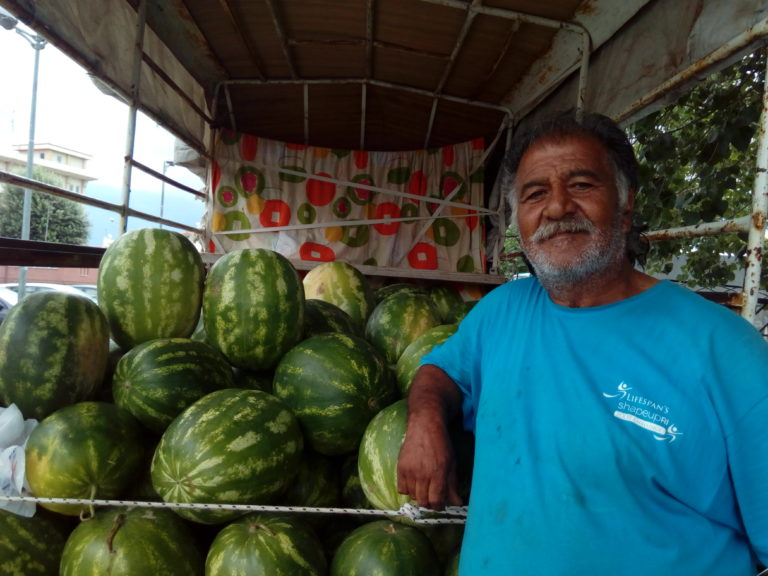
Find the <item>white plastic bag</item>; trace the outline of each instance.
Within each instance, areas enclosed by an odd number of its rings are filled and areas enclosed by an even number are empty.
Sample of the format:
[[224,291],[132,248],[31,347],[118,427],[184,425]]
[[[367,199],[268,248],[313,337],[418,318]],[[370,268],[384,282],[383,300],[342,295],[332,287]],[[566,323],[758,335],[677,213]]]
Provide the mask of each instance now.
[[[24,450],[28,438],[38,422],[34,419],[24,420],[22,413],[14,403],[6,408],[0,407],[0,496],[28,496],[29,490],[25,477],[25,454]],[[35,512],[35,502],[0,501],[0,509],[30,518]]]

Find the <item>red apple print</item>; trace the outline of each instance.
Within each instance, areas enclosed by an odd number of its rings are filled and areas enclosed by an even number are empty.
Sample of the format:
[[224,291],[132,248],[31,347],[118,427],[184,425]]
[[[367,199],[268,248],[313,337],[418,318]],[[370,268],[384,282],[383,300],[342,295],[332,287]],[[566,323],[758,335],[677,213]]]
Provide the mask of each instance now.
[[250,134],[243,134],[241,140],[241,156],[243,160],[249,161],[253,161],[256,156],[258,148],[258,138]]
[[454,148],[451,144],[450,146],[446,146],[442,148],[443,164],[448,167],[452,166],[454,162]]
[[[309,179],[306,184],[306,195],[309,202],[315,206],[325,206],[334,198],[336,187],[335,183],[314,179]],[[316,175],[326,177],[331,177],[326,173],[322,172]]]
[[304,242],[299,249],[299,256],[301,260],[308,261],[333,261],[335,258],[335,253],[330,247],[320,244],[312,242]]
[[[413,172],[408,183],[408,193],[423,196],[427,193],[426,192],[428,180],[423,171],[418,170]],[[418,200],[413,200],[414,202],[418,202]]]
[[484,138],[480,137],[476,138],[471,141],[471,146],[473,150],[483,150],[485,147],[484,142]]
[[244,172],[241,177],[241,182],[242,188],[246,195],[252,194],[255,190],[258,183],[258,179],[256,175],[252,172]]
[[367,167],[368,163],[368,151],[355,150],[353,153],[355,166],[359,169],[363,169]]
[[408,261],[412,269],[437,269],[437,252],[435,246],[424,242],[420,242],[415,245],[408,255]]
[[[400,218],[400,209],[397,204],[390,202],[383,202],[376,207],[375,216],[376,219],[393,218]],[[392,222],[390,223],[378,223],[373,225],[373,228],[382,235],[391,235],[396,234],[400,226],[400,222]]]
[[259,216],[261,225],[266,228],[273,227],[285,226],[289,224],[291,215],[290,207],[285,201],[277,199],[270,199],[265,202],[262,211]]

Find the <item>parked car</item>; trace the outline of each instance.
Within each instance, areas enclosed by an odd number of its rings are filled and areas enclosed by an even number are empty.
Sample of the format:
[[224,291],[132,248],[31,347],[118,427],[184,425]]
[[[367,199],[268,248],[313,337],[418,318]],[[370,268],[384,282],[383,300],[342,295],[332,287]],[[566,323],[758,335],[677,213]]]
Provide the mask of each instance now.
[[7,288],[0,288],[0,325],[4,321],[10,310],[16,303],[18,299],[17,293]]
[[[54,290],[79,295],[86,295],[84,291],[78,289],[71,285],[52,283],[26,282],[25,285],[25,293],[28,295],[37,292]],[[18,283],[5,283],[0,285],[0,289],[7,289],[18,295],[19,290]]]
[[97,286],[90,284],[77,284],[71,286],[83,292],[95,302],[97,302]]

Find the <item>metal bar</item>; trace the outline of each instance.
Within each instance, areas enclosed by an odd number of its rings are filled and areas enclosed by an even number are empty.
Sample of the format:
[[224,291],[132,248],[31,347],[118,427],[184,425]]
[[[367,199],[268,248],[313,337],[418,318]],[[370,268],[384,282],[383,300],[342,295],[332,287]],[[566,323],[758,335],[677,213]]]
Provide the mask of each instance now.
[[115,204],[89,197],[54,186],[35,181],[9,172],[0,171],[0,182],[5,182],[11,185],[26,187],[34,190],[80,203],[120,214],[125,212],[127,216],[140,218],[148,221],[166,224],[178,228],[202,234],[203,230],[174,221],[165,219],[118,204]]
[[201,198],[206,199],[207,197],[206,193],[189,187],[135,160],[132,160],[132,165],[142,171],[153,176],[154,177],[179,189]]
[[128,208],[130,199],[132,162],[134,150],[137,114],[140,101],[140,83],[143,54],[144,31],[146,23],[147,7],[147,0],[139,0],[138,5],[135,39],[131,89],[125,149],[122,194],[122,204],[123,208],[120,214],[119,233],[124,234],[127,229]]
[[144,53],[143,60],[152,71],[167,85],[199,116],[209,125],[213,123],[213,119],[193,101],[191,97],[166,73],[164,69],[151,58]]
[[229,85],[224,85],[224,93],[228,114],[230,118],[230,125],[234,131],[237,131],[237,125],[235,116],[234,111],[234,107],[232,103],[230,90],[229,89]]
[[360,150],[365,150],[365,134],[366,130],[367,110],[367,84],[363,83],[361,86],[361,109],[360,132],[360,142],[359,146]]
[[751,220],[751,215],[738,218],[725,220],[716,222],[702,223],[694,225],[657,230],[645,233],[644,236],[650,241],[655,241],[680,238],[691,238],[705,236],[713,236],[727,233],[748,232]]
[[292,78],[296,78],[298,77],[286,38],[285,32],[279,17],[275,4],[273,0],[266,0],[266,3],[270,11],[274,28],[279,38],[281,47],[288,64]]
[[310,118],[309,105],[309,85],[304,83],[303,87],[304,125],[304,144],[307,145],[309,144],[309,122]]
[[636,101],[625,110],[615,116],[617,122],[626,122],[635,114],[644,109],[667,94],[672,93],[675,88],[699,76],[711,66],[725,60],[744,49],[761,37],[768,35],[768,19],[765,19],[751,27],[731,40],[721,45],[707,56],[694,63],[686,69],[671,77],[659,85],[646,96]]
[[248,52],[249,57],[258,77],[263,79],[264,75],[262,71],[263,66],[256,52],[253,47],[248,41],[248,35],[243,28],[243,19],[237,15],[228,0],[219,0],[219,4],[227,15],[230,23],[236,30]]
[[[430,98],[434,96],[433,92],[406,85],[370,79],[358,78],[338,78],[334,79],[315,79],[293,80],[285,79],[264,81],[253,79],[235,79],[224,81],[220,84],[225,86],[240,85],[261,85],[265,86],[276,85],[288,85],[319,84],[326,85],[357,84],[366,83],[373,86],[388,88],[418,94]],[[503,105],[463,98],[442,94],[440,98],[446,101],[454,102],[502,112],[506,114],[511,112],[510,108]]]
[[763,92],[762,107],[758,140],[757,165],[753,196],[753,200],[747,247],[747,267],[745,271],[744,288],[745,301],[740,314],[755,325],[757,302],[760,289],[760,280],[762,268],[763,248],[765,241],[766,213],[768,212],[768,77],[766,77]]

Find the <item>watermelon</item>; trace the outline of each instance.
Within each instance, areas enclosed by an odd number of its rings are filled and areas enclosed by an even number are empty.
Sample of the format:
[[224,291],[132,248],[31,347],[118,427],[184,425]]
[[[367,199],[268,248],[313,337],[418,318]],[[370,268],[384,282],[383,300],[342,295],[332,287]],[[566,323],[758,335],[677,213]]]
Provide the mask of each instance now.
[[205,564],[205,574],[212,576],[263,574],[268,575],[313,576],[324,576],[327,572],[327,562],[322,544],[315,533],[301,518],[295,517],[249,514],[230,523],[217,534],[209,548]]
[[360,271],[350,264],[340,261],[333,261],[321,263],[306,274],[303,281],[306,297],[310,299],[320,299],[335,305],[347,313],[352,319],[359,332],[362,333],[367,319],[375,305],[374,293],[368,281]]
[[427,292],[434,304],[442,323],[451,323],[458,309],[462,308],[464,304],[463,298],[459,292],[451,286],[446,284],[436,284],[429,287]]
[[446,319],[446,323],[458,323],[462,321],[471,310],[477,303],[477,300],[464,301],[464,302],[454,310],[453,314],[450,314]]
[[339,473],[336,462],[329,457],[310,450],[305,450],[296,477],[284,494],[280,498],[280,505],[308,507],[338,507],[340,502],[340,486]]
[[460,551],[456,549],[451,555],[446,563],[444,572],[444,576],[458,576],[459,574],[458,568],[459,570]]
[[396,282],[398,283],[389,284],[382,286],[374,291],[374,295],[375,303],[378,304],[387,297],[398,292],[403,291],[414,293],[428,294],[428,292],[422,287],[413,284],[402,282]]
[[196,327],[201,309],[204,272],[202,257],[192,242],[180,233],[164,229],[143,228],[125,233],[108,247],[101,260],[98,273],[98,301],[108,320],[113,339],[125,350],[152,339],[190,336]]
[[218,389],[234,386],[234,376],[231,366],[220,352],[206,343],[185,338],[162,338],[148,341],[134,347],[119,360],[113,379],[113,397],[116,404],[132,413],[141,423],[154,432],[161,433],[180,412],[199,398]]
[[204,327],[207,341],[222,352],[235,367],[258,371],[272,368],[287,351],[303,337],[305,297],[302,283],[297,272],[288,259],[274,251],[263,249],[243,249],[226,254],[215,262],[206,279],[203,300]]
[[34,575],[47,576],[53,574],[58,574],[60,558],[67,538],[72,527],[62,521],[65,517],[57,516],[40,509],[33,517],[24,517],[0,509],[0,575]]
[[[296,418],[283,402],[270,394],[257,390],[229,388],[210,393],[188,407],[165,430],[154,453],[151,467],[152,485],[165,502],[190,503],[266,504],[286,489],[297,474],[303,450],[303,438]],[[242,511],[212,509],[175,509],[183,518],[205,524],[223,523],[242,515]]]
[[323,300],[315,299],[307,299],[305,303],[305,325],[304,338],[324,332],[339,332],[356,335],[360,333],[351,317],[347,313],[337,306]]
[[[403,504],[411,502],[410,497],[397,491],[397,463],[401,446],[405,437],[407,421],[407,400],[401,399],[381,410],[371,421],[367,427],[360,443],[358,455],[358,470],[362,489],[374,508],[381,510],[399,510]],[[460,496],[466,500],[469,490],[472,466],[473,448],[473,436],[453,425],[450,430],[457,464],[457,490]],[[406,521],[404,517],[397,518]]]
[[441,571],[439,562],[430,540],[418,528],[385,520],[376,520],[362,525],[351,532],[339,545],[333,557],[328,576],[368,576],[375,574],[386,576],[439,576]]
[[365,329],[365,336],[384,356],[389,365],[394,368],[401,354],[412,341],[431,328],[441,324],[441,320],[430,298],[426,295],[418,293],[405,291],[400,291],[384,299],[376,306],[368,319]]
[[95,303],[87,297],[54,291],[32,293],[14,306],[0,327],[0,405],[16,404],[26,418],[42,419],[61,407],[92,398],[101,386],[106,374],[109,345],[109,333],[106,319]]
[[260,371],[251,371],[233,367],[235,382],[234,387],[260,390],[271,394],[273,390],[273,384],[274,370]]
[[157,508],[149,509],[133,508],[129,509],[107,508],[98,510],[93,517],[79,524],[72,532],[67,540],[61,557],[59,576],[82,576],[88,574],[101,574],[115,576],[153,575],[158,576],[185,576],[202,575],[204,571],[204,560],[188,526],[170,510]]
[[404,350],[397,361],[395,371],[398,388],[402,397],[406,397],[413,379],[421,363],[422,357],[429,352],[436,345],[442,343],[457,330],[458,324],[442,324],[429,329],[413,340]]
[[378,352],[363,338],[346,334],[329,332],[307,338],[285,354],[275,370],[274,394],[285,401],[299,419],[306,439],[314,450],[324,455],[338,455],[355,451],[367,424],[378,411],[395,399],[397,395],[392,375]]
[[[88,499],[95,498],[120,498],[135,479],[143,457],[143,442],[141,426],[131,414],[113,404],[101,402],[86,401],[61,408],[41,421],[30,434],[26,447],[26,476],[32,495],[38,497]],[[89,509],[86,505],[51,503],[40,503],[45,508],[67,515],[78,515]]]

